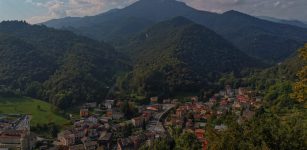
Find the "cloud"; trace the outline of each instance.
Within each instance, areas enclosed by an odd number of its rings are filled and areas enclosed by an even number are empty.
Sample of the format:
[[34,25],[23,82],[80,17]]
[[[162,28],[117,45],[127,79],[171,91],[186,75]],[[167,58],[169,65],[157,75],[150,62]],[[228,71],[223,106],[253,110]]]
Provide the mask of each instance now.
[[221,13],[219,12],[224,12],[228,10],[236,10],[253,15],[258,16],[268,16],[286,19],[297,19],[307,21],[307,17],[306,19],[307,13],[307,1],[305,0],[180,0],[185,2],[189,5],[197,9],[211,11]]
[[[307,10],[306,12],[307,4],[307,0],[178,0],[184,2],[188,4],[188,5],[197,9],[215,12],[221,13],[230,10],[236,10],[257,16],[268,16],[287,19],[298,19],[307,21]],[[70,16],[89,16],[98,14],[109,10],[113,8],[121,8],[131,4],[138,0],[43,0],[24,0],[28,3],[32,4],[33,6],[43,8],[47,10],[46,14],[39,15],[26,20],[32,23],[36,23],[41,22],[52,19],[65,17]]]
[[104,12],[113,8],[121,8],[131,4],[138,0],[50,0],[44,3],[40,2],[36,2],[32,0],[26,0],[27,3],[30,3],[35,6],[44,8],[48,10],[46,14],[41,15],[32,17],[26,20],[32,23],[37,23],[47,21],[47,20],[61,18],[69,16],[76,17],[95,15]]
[[280,1],[276,1],[274,4],[274,7],[278,7],[281,3]]

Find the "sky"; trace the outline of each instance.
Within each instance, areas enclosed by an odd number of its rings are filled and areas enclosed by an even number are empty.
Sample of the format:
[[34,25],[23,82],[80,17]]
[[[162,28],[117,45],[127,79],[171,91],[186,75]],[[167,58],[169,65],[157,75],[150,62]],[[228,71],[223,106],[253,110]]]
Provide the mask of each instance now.
[[[25,20],[31,23],[38,23],[53,19],[71,16],[90,16],[105,12],[114,8],[122,8],[135,2],[138,0],[0,0],[0,21],[5,20]],[[230,10],[235,10],[256,16],[266,16],[291,20],[298,20],[307,22],[307,0],[179,0],[196,9],[221,13]]]

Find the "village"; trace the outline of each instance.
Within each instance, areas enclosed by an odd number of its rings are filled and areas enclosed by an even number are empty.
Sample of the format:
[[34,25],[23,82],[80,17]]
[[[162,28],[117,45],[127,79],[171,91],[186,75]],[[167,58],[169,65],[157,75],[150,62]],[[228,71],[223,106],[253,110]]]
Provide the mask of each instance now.
[[[138,105],[134,102],[119,100],[105,100],[102,104],[94,103],[86,103],[79,108],[79,116],[75,116],[71,115],[72,125],[59,133],[57,137],[52,143],[52,147],[44,145],[39,146],[38,149],[47,149],[52,148],[56,149],[79,150],[114,149],[122,150],[137,149],[142,146],[152,144],[156,139],[163,138],[170,136],[169,132],[170,128],[181,128],[185,132],[189,132],[193,133],[202,145],[205,150],[208,143],[205,136],[206,130],[206,126],[209,119],[215,118],[219,118],[229,113],[236,114],[238,124],[250,119],[254,116],[257,109],[261,108],[262,104],[262,99],[256,91],[241,87],[233,90],[230,86],[226,86],[225,89],[216,93],[206,102],[200,101],[198,96],[187,97],[185,101],[177,99],[165,99],[161,100],[157,97],[150,98],[150,103],[146,105]],[[13,147],[18,147],[21,149],[33,149],[35,146],[35,138],[31,135],[29,123],[30,117],[26,115],[14,119],[18,121],[10,121],[6,118],[2,116],[0,119],[0,148]],[[221,132],[227,129],[227,125],[218,122],[213,126],[217,132]],[[127,116],[131,108],[135,111],[133,115]]]

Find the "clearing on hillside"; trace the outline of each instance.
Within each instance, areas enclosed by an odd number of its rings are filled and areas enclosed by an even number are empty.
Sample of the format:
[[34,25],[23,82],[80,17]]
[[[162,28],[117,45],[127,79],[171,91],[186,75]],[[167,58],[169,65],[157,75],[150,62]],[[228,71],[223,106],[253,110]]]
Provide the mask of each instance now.
[[18,113],[23,114],[28,114],[32,115],[31,125],[33,126],[39,123],[40,124],[46,124],[54,122],[55,124],[59,125],[63,125],[69,122],[67,120],[61,116],[53,112],[52,111],[52,104],[39,100],[26,97],[1,97],[0,95],[0,113],[5,114],[14,114]]

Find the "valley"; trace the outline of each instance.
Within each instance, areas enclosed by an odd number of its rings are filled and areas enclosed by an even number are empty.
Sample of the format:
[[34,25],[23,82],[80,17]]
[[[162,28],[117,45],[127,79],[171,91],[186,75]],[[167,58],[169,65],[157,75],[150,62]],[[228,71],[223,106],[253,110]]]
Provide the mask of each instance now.
[[[28,150],[116,150],[209,150],[244,149],[259,150],[302,150],[306,149],[307,121],[306,117],[307,83],[307,29],[302,22],[264,17],[258,17],[235,10],[229,10],[219,13],[196,9],[182,1],[172,0],[139,0],[125,7],[121,7],[91,16],[72,17],[69,10],[62,11],[63,16],[36,24],[18,20],[0,21],[0,149],[9,150],[13,149]],[[49,9],[50,12],[57,8],[73,9],[64,4],[82,5],[80,1],[64,1],[58,6],[59,1],[55,1],[54,9]],[[27,1],[28,5],[34,4],[34,1]],[[54,3],[46,3],[46,7]],[[35,5],[41,7],[43,3]]]

